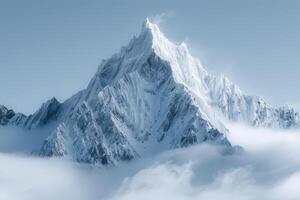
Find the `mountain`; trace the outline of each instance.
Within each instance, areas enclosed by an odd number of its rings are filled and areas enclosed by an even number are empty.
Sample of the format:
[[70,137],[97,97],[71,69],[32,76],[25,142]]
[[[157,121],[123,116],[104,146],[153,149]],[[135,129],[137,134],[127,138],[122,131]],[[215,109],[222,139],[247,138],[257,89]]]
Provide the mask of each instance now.
[[[114,164],[121,160],[129,160],[147,153],[173,148],[183,147],[202,142],[207,142],[231,146],[225,135],[227,129],[209,113],[211,109],[205,98],[205,89],[202,88],[204,71],[198,61],[191,57],[185,45],[176,46],[169,41],[159,30],[157,26],[146,21],[140,35],[132,39],[128,46],[122,48],[120,52],[102,63],[86,90],[74,96],[74,100],[69,101],[73,108],[71,112],[66,114],[63,121],[46,141],[41,150],[41,154],[47,156],[69,156],[80,162]],[[196,76],[191,80],[191,75]]]
[[28,116],[23,126],[28,129],[32,129],[35,128],[40,127],[47,124],[51,121],[52,121],[56,120],[59,114],[61,105],[57,100],[56,98],[52,98],[52,99],[43,104],[39,110],[38,110],[33,114]]
[[0,125],[4,126],[5,125],[11,125],[16,126],[23,125],[27,117],[24,114],[20,113],[15,113],[15,111],[11,109],[9,109],[3,105],[0,105]]
[[206,76],[206,85],[208,89],[212,104],[223,113],[226,119],[236,122],[242,122],[247,124],[251,126],[257,126],[273,128],[281,128],[285,129],[290,128],[299,128],[300,122],[299,113],[289,106],[285,106],[277,108],[273,107],[265,101],[262,97],[247,95],[242,92],[239,87],[231,82],[227,78],[223,76],[218,77],[210,76]]
[[9,109],[2,105],[0,105],[0,124],[3,125],[7,125],[11,119],[15,116],[15,112],[13,110]]
[[177,45],[169,41],[159,29],[157,25],[145,20],[140,35],[132,39],[129,44],[107,60],[103,60],[94,76],[86,89],[79,92],[61,104],[54,98],[43,104],[37,112],[29,116],[19,116],[18,121],[7,111],[1,111],[0,120],[3,125],[12,124],[29,129],[41,128],[51,123],[56,127],[45,141],[39,153],[42,156],[62,156],[71,158],[79,162],[108,165],[113,165],[121,161],[127,161],[147,154],[154,153],[169,149],[185,147],[203,142],[233,148],[225,135],[228,131],[224,124],[225,119],[246,123],[252,126],[290,128],[299,127],[299,113],[288,107],[275,108],[259,97],[244,94],[238,87],[223,76],[212,76],[203,68],[200,62],[191,55],[185,43]]

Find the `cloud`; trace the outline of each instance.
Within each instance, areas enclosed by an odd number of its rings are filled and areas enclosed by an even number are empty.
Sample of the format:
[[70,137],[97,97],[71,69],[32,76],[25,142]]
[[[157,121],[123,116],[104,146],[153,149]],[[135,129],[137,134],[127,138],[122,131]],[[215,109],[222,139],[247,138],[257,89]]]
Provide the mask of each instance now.
[[192,200],[217,200],[221,199],[242,200],[254,200],[258,199],[273,200],[280,200],[285,199],[289,200],[300,199],[298,188],[300,184],[300,134],[296,131],[283,131],[251,128],[230,123],[229,128],[231,132],[229,136],[232,141],[243,146],[246,152],[241,154],[227,155],[222,154],[222,148],[206,145],[199,145],[190,148],[171,150],[158,155],[149,156],[129,163],[125,163],[113,168],[95,168],[77,164],[61,159],[38,158],[5,153],[0,154],[0,199],[8,199],[12,200],[19,199],[56,199],[60,200],[67,199],[79,200],[84,199],[94,200],[98,199],[113,200],[157,199]]
[[42,145],[43,142],[47,136],[51,133],[54,128],[53,123],[42,129],[36,129],[33,131],[26,130],[21,128],[9,126],[0,126],[0,152],[5,153],[25,153],[29,154],[35,151],[39,150],[39,149]]
[[300,184],[300,131],[285,131],[251,128],[230,123],[229,128],[231,132],[229,136],[234,143],[240,144],[247,150],[245,154],[223,156],[216,147],[201,146],[169,152],[156,158],[157,165],[143,169],[135,175],[125,180],[118,192],[114,196],[113,200],[142,199],[175,199],[186,200],[195,199],[204,200],[208,199],[212,200],[231,199],[243,200],[244,199],[250,200],[263,199],[269,200],[292,199],[300,199],[300,193],[298,188]]

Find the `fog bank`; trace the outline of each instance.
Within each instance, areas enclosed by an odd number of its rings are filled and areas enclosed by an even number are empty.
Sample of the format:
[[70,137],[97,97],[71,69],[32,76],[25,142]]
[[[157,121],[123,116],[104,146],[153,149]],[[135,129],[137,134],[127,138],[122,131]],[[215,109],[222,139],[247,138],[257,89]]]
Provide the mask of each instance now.
[[223,199],[240,200],[252,200],[263,199],[267,200],[300,199],[298,188],[300,184],[300,134],[295,131],[281,131],[252,128],[231,124],[229,128],[231,133],[228,138],[235,144],[240,144],[247,152],[231,155],[224,155],[221,148],[205,145],[200,145],[189,148],[172,150],[150,157],[139,159],[130,163],[124,163],[112,168],[97,168],[76,164],[70,161],[52,158],[38,158],[30,156],[18,155],[14,153],[0,153],[0,199],[8,199],[13,200],[22,199],[26,200],[37,199],[55,199],[62,200],[69,199],[80,200],[87,199],[92,200],[96,199],[115,200],[155,199],[194,200],[219,200]]

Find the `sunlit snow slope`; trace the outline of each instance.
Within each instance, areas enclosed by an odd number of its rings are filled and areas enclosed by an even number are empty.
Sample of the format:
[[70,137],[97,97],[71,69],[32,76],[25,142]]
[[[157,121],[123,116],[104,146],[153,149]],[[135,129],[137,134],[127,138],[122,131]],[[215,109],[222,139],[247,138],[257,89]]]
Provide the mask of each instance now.
[[97,72],[86,89],[78,93],[63,103],[59,103],[55,98],[48,101],[34,114],[27,117],[19,114],[14,117],[12,113],[7,114],[0,120],[2,124],[12,124],[31,129],[42,127],[50,122],[57,123],[56,128],[45,141],[39,154],[43,156],[65,156],[80,162],[99,164],[115,164],[120,161],[127,161],[146,154],[158,152],[169,149],[184,147],[205,142],[225,146],[231,149],[231,145],[226,136],[227,130],[223,124],[224,119],[243,122],[249,125],[271,127],[290,128],[299,126],[299,114],[289,107],[273,108],[260,97],[246,95],[235,85],[224,76],[216,77],[207,73],[198,60],[191,56],[185,43],[177,45],[169,41],[160,31],[158,26],[146,20],[138,37],[134,37],[126,47],[121,48],[120,52],[101,63]]

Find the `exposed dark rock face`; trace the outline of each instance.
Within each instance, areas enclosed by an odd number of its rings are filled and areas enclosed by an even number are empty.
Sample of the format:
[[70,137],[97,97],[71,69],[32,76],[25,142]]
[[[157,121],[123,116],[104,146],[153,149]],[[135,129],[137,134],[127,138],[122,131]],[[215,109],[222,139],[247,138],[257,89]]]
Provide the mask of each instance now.
[[13,110],[9,109],[2,105],[0,105],[0,125],[7,125],[9,123],[10,119],[11,119],[15,116],[15,112]]

